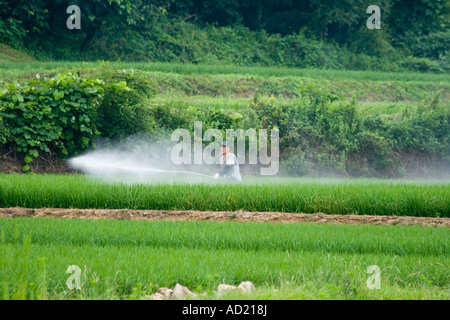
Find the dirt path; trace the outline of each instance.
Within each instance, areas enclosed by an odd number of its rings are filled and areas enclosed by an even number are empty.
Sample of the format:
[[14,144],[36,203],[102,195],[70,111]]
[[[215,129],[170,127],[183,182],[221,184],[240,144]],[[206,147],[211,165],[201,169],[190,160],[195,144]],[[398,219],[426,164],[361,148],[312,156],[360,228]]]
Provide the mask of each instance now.
[[243,211],[229,212],[197,211],[136,210],[124,209],[57,209],[53,208],[31,209],[17,207],[13,208],[0,208],[0,217],[40,217],[63,218],[98,219],[153,220],[172,220],[195,221],[207,220],[218,221],[261,222],[282,222],[286,223],[309,222],[319,223],[350,224],[391,225],[409,225],[432,226],[439,226],[450,227],[450,218],[438,218],[395,216],[344,215],[332,215],[320,213],[311,214],[297,213],[263,212],[247,212]]

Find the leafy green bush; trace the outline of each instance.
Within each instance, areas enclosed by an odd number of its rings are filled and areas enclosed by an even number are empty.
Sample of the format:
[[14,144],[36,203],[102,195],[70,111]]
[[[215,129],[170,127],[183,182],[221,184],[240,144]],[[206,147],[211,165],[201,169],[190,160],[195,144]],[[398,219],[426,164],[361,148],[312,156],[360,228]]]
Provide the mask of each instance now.
[[[58,74],[52,78],[42,78],[38,75],[30,80],[26,80],[21,84],[16,82],[4,84],[0,91],[0,115],[2,121],[0,142],[8,148],[15,148],[19,153],[23,154],[25,163],[30,163],[33,159],[38,157],[40,152],[55,153],[61,158],[75,155],[93,144],[95,137],[100,134],[99,128],[105,127],[105,122],[110,119],[103,119],[103,114],[97,111],[104,100],[106,93],[110,97],[121,97],[121,93],[131,91],[124,81],[108,84],[101,80],[93,80],[81,77],[76,73]],[[29,166],[25,165],[22,171],[29,171]],[[128,101],[126,95],[123,101]]]
[[23,46],[23,39],[26,34],[26,30],[23,29],[21,21],[13,19],[10,16],[7,20],[0,19],[0,42],[9,44],[17,48]]
[[190,106],[186,108],[178,105],[168,103],[170,104],[155,104],[151,106],[151,114],[157,125],[160,134],[171,134],[175,129],[183,128],[193,132],[194,128],[194,121],[201,121],[203,132],[209,129],[217,129],[222,130],[224,135],[226,133],[225,129],[239,128],[243,115],[238,112],[226,111],[222,109],[214,109],[206,107],[203,108]]
[[439,104],[438,94],[429,101],[424,101],[422,106],[413,110],[407,109],[401,114],[374,116],[357,112],[355,100],[347,101],[324,89],[308,84],[302,84],[302,97],[285,102],[271,98],[255,98],[245,115],[242,123],[248,127],[270,129],[278,127],[280,138],[281,171],[286,174],[293,175],[310,174],[314,175],[331,174],[359,176],[395,176],[405,170],[402,163],[410,152],[421,152],[423,155],[449,163],[450,159],[450,108]]
[[366,27],[366,25],[364,25],[355,33],[353,41],[350,47],[351,50],[357,53],[364,53],[368,55],[380,57],[384,55],[390,54],[394,53],[394,49],[391,45],[387,33],[383,30],[371,30]]
[[442,72],[444,71],[440,65],[438,61],[432,60],[428,58],[419,58],[410,56],[401,60],[400,65],[404,68],[408,69],[408,70],[424,72],[428,71],[437,72]]
[[[10,135],[9,128],[7,128],[4,124],[4,118],[6,114],[5,110],[6,108],[7,107],[3,104],[0,104],[0,145],[5,145],[10,138]],[[3,92],[0,92],[0,96],[2,93]],[[5,89],[2,90],[6,91]]]
[[125,137],[136,133],[147,132],[151,132],[156,125],[151,115],[151,111],[148,105],[148,100],[156,91],[155,86],[148,77],[141,72],[131,69],[121,69],[113,68],[108,64],[103,63],[101,67],[90,72],[93,78],[101,78],[106,84],[103,96],[96,110],[97,118],[97,125],[102,137],[110,139]]
[[395,121],[391,120],[389,124],[386,128],[389,136],[395,143],[395,148],[400,152],[406,152],[419,151],[429,155],[436,155],[443,159],[450,160],[450,109],[448,105],[439,105],[439,95],[436,95],[433,99],[422,104],[415,112],[405,109],[402,113],[401,118]]
[[411,41],[412,42],[411,49],[415,56],[436,59],[446,56],[450,54],[450,30],[445,32],[437,32],[430,34],[412,38]]
[[34,78],[21,84],[17,83],[5,83],[5,89],[1,92],[0,100],[5,109],[4,122],[11,134],[10,142],[17,147],[17,151],[26,154],[24,162],[31,163],[32,157],[37,158],[40,151],[48,152],[55,151],[65,155],[73,155],[89,146],[95,136],[99,134],[93,121],[95,110],[92,106],[97,104],[104,91],[103,82],[99,80],[82,79],[76,74],[59,75],[53,78],[45,78],[41,79],[38,75]]

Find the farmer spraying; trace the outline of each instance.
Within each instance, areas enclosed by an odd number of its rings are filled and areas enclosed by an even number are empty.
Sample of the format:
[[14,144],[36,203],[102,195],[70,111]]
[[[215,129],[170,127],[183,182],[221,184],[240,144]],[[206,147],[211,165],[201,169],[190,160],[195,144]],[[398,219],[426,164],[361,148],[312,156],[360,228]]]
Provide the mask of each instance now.
[[224,141],[222,144],[222,155],[220,158],[221,169],[220,172],[215,174],[214,179],[218,179],[220,176],[227,180],[242,181],[240,173],[239,164],[236,157],[233,153],[230,153],[230,145],[228,141]]

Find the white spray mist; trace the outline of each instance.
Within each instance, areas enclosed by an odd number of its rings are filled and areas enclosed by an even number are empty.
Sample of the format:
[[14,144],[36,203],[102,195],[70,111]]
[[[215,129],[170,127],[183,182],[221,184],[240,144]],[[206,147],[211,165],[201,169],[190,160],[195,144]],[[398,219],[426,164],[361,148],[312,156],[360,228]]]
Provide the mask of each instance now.
[[205,165],[200,167],[196,166],[197,171],[192,170],[193,165],[188,168],[174,165],[171,160],[171,143],[166,141],[161,141],[153,140],[147,136],[133,136],[121,141],[115,142],[99,142],[95,150],[90,151],[83,155],[75,157],[69,160],[70,167],[85,174],[99,178],[106,181],[128,183],[213,183],[212,176],[217,169],[213,166]]

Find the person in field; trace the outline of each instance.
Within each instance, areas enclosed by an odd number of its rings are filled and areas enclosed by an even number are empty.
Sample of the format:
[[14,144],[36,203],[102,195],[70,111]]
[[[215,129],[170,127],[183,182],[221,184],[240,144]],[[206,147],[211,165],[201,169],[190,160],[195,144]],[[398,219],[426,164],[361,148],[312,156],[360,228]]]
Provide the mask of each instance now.
[[239,164],[237,158],[234,154],[230,152],[230,145],[228,141],[224,141],[222,144],[222,155],[220,158],[221,170],[213,177],[216,179],[222,177],[227,180],[238,181],[242,181],[240,173]]

